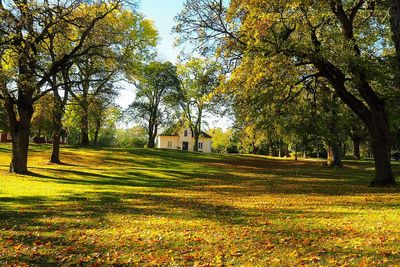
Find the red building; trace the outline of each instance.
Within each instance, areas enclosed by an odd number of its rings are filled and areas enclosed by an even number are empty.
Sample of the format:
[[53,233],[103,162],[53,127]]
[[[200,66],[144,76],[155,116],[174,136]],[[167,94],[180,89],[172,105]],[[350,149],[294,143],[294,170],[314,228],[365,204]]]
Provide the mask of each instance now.
[[7,133],[0,133],[0,142],[3,143],[7,143],[12,141],[11,135]]

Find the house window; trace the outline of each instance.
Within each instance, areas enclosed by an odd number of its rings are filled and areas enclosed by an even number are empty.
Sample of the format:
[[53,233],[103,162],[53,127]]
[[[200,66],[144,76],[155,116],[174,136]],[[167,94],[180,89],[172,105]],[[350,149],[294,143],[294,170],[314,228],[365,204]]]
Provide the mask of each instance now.
[[7,140],[11,140],[12,138],[11,134],[9,132],[7,135]]
[[187,137],[188,135],[188,130],[184,130],[184,136]]
[[168,147],[168,148],[172,148],[172,141],[168,141],[168,145],[167,143]]
[[201,149],[203,149],[203,143],[201,142],[198,143],[198,148]]

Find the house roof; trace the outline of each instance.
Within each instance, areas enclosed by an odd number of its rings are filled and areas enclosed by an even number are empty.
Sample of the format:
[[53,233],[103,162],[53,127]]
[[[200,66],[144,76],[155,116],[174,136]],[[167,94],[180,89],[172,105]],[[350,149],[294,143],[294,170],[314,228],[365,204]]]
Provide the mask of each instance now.
[[[159,135],[162,136],[179,136],[179,132],[175,129],[171,128],[166,129],[162,134]],[[205,132],[201,130],[200,137],[207,138],[212,138],[212,136],[211,136]]]
[[201,132],[201,137],[206,138],[211,138],[213,137],[208,134],[202,131]]

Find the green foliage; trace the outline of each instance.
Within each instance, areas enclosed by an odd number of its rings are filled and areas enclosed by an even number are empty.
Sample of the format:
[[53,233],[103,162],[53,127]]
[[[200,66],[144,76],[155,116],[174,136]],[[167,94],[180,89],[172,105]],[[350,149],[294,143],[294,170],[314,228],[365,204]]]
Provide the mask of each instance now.
[[136,126],[131,128],[125,129],[117,129],[116,135],[114,140],[113,141],[112,145],[116,147],[133,148],[143,148],[147,143],[148,142],[147,133],[146,129],[139,126]]
[[228,148],[231,144],[232,134],[232,130],[230,129],[224,132],[221,128],[213,128],[215,129],[211,129],[207,132],[212,136],[212,152],[215,153],[226,153]]
[[136,95],[135,100],[129,107],[125,116],[130,117],[134,122],[138,123],[147,130],[149,138],[155,138],[158,132],[159,128],[171,124],[175,118],[174,113],[174,109],[175,105],[174,100],[174,96],[178,90],[179,86],[179,81],[177,76],[177,72],[176,66],[169,62],[158,62],[154,61],[146,65],[141,69],[135,82],[136,88]]
[[53,111],[55,107],[54,104],[54,100],[52,95],[48,94],[40,99],[35,105],[35,112],[31,122],[32,126],[31,133],[33,136],[42,137],[46,137],[51,138],[53,133]]
[[221,70],[220,65],[213,61],[201,58],[192,58],[184,64],[178,65],[178,76],[180,80],[180,86],[175,98],[175,100],[182,113],[182,123],[186,125],[186,127],[190,128],[196,140],[193,150],[197,151],[198,145],[197,139],[201,133],[202,127],[203,117],[207,111],[210,111],[218,104],[216,100],[216,88],[219,83],[219,77]]

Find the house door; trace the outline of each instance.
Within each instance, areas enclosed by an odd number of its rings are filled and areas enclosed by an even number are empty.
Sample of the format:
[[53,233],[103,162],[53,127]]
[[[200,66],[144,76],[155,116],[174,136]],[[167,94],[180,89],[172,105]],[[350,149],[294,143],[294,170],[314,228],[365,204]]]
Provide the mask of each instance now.
[[182,145],[182,150],[184,150],[188,151],[189,145],[189,143],[187,142],[183,142]]

